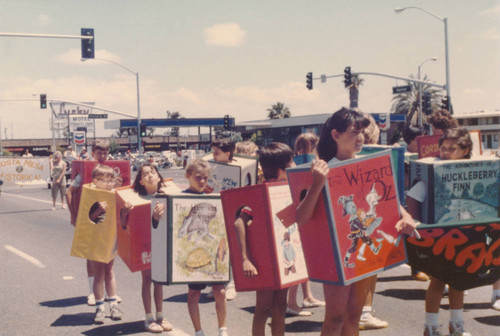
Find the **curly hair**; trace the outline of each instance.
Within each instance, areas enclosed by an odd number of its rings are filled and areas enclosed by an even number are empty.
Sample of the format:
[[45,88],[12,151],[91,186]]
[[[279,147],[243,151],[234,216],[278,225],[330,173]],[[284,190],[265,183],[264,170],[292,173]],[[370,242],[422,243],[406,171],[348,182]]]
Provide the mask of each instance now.
[[457,120],[453,118],[450,112],[446,110],[442,109],[438,110],[437,110],[429,117],[428,121],[434,128],[439,129],[443,131],[450,128],[458,127],[459,125]]
[[439,145],[440,147],[445,140],[450,140],[455,141],[458,146],[463,150],[467,150],[467,154],[464,155],[464,159],[469,159],[472,154],[473,143],[469,132],[466,128],[462,127],[456,127],[454,128],[446,129],[443,134],[439,140]]

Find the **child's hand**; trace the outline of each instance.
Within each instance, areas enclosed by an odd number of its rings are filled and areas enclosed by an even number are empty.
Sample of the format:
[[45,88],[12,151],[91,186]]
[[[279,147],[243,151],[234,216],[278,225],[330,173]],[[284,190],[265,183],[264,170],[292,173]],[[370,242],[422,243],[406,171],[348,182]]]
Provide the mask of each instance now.
[[130,212],[134,207],[131,203],[127,201],[127,202],[124,203],[121,209],[121,215],[128,215]]
[[165,210],[165,204],[157,202],[156,203],[153,210],[153,215],[152,217],[157,221],[159,221],[162,215],[164,214]]
[[402,207],[400,207],[401,209],[401,215],[402,213],[401,219],[397,222],[395,226],[398,232],[410,236],[414,233],[418,235],[418,232],[416,231],[417,223],[414,221],[412,216]]
[[96,222],[96,223],[101,221],[103,220],[99,218],[106,213],[107,207],[107,202],[103,201],[104,202],[98,202],[96,203],[97,205],[95,209],[92,212],[89,217],[90,217],[91,221]]
[[311,170],[312,175],[313,179],[313,185],[315,185],[318,187],[323,187],[324,184],[326,180],[329,170],[328,164],[323,160],[316,160],[316,159],[312,161]]
[[244,274],[246,277],[250,277],[258,275],[257,269],[249,259],[244,259],[243,262],[243,270]]

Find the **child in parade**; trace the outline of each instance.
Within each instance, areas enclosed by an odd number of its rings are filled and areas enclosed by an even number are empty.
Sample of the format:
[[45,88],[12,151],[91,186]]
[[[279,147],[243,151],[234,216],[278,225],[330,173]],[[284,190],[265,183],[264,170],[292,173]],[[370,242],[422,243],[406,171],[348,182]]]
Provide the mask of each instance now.
[[[284,335],[285,331],[285,315],[287,304],[287,296],[288,288],[275,290],[260,290],[256,291],[256,303],[252,326],[252,336],[259,336],[265,335],[265,328],[268,317],[271,316],[271,332],[273,336]],[[287,181],[286,168],[295,166],[293,159],[293,152],[286,144],[273,142],[260,151],[259,158],[263,171],[266,182]],[[259,274],[255,265],[251,261],[252,257],[248,252],[246,242],[246,228],[253,219],[252,208],[243,207],[235,223],[236,233],[242,255],[243,271],[245,276],[250,278]]]
[[[76,201],[77,197],[76,197],[82,182],[82,178],[81,175],[77,174],[72,181],[72,182],[66,192],[66,198],[68,209],[70,212],[70,223],[75,226],[78,210],[78,205]],[[91,149],[92,147],[92,158],[100,164],[104,164],[108,156],[110,145],[108,140],[99,139],[92,142]],[[87,266],[86,264],[90,293],[87,297],[87,304],[93,307],[96,303],[95,296],[93,292],[94,273],[91,267],[90,261],[87,261]],[[114,282],[114,272],[112,269],[110,275],[113,278],[109,280]],[[115,296],[119,304],[121,301],[121,297]]]
[[[459,127],[444,130],[439,142],[440,160],[450,160],[469,159],[472,151],[472,141],[468,131],[465,128]],[[439,331],[438,316],[441,300],[445,287],[445,283],[438,279],[431,276],[431,280],[426,294],[425,305],[426,314],[425,315],[424,336],[438,336],[443,334]],[[460,291],[453,288],[449,287],[450,320],[449,325],[449,331],[452,336],[470,336],[470,333],[464,331],[463,309],[464,291]],[[416,220],[420,220],[422,203],[427,196],[428,191],[427,186],[424,181],[419,181],[408,191],[406,199],[408,210]]]
[[[154,333],[160,333],[164,331],[171,331],[173,327],[163,316],[162,310],[163,304],[163,285],[156,283],[152,283],[152,279],[151,268],[141,271],[142,279],[141,291],[143,304],[145,311],[145,330]],[[133,190],[143,198],[151,201],[155,195],[164,191],[165,187],[162,176],[159,172],[156,164],[147,163],[141,166],[133,183]],[[128,215],[134,207],[127,201],[123,206],[120,212],[120,220],[125,229],[127,225],[134,225],[134,223],[127,223]],[[155,203],[153,210],[152,220],[159,221],[165,210],[164,204],[160,203]],[[157,315],[153,316],[152,307],[151,284],[153,284],[153,295]]]
[[[210,167],[207,161],[199,159],[193,159],[187,166],[185,176],[189,182],[189,188],[183,191],[184,193],[197,194],[205,194],[205,189],[207,185],[210,171]],[[199,307],[199,300],[201,295],[201,291],[207,287],[207,284],[197,284],[188,284],[188,298],[187,302],[189,314],[195,330],[195,336],[203,336],[205,335],[202,329]],[[218,284],[211,284],[214,297],[219,329],[219,336],[227,336],[226,316],[227,312],[225,284],[216,283]]]
[[[214,161],[228,164],[232,162],[236,147],[235,142],[229,139],[220,139],[222,140],[217,140],[211,143],[211,148],[213,156]],[[226,287],[226,300],[230,301],[235,299],[237,295],[232,274],[232,270],[230,270],[230,276],[229,281]],[[208,296],[209,298],[213,298],[213,293],[211,292]]]
[[[307,223],[313,215],[329,170],[327,162],[336,162],[355,158],[357,153],[361,151],[364,141],[363,129],[368,126],[369,120],[361,113],[347,108],[343,108],[336,112],[326,121],[321,134],[317,149],[320,160],[313,161],[311,169],[313,181],[305,197],[297,208],[297,222],[299,226]],[[335,285],[324,283],[323,286],[326,305],[325,314],[321,335],[339,335],[348,336],[359,335],[359,322],[366,295],[366,280],[362,280],[346,286]],[[410,215],[400,206],[401,218],[396,224],[396,229],[403,234],[413,234],[416,225]],[[307,225],[315,225],[311,223]]]
[[[319,140],[318,136],[314,133],[309,132],[298,135],[294,145],[294,160],[295,157],[307,154],[314,154],[316,157],[316,147]],[[297,299],[298,285],[295,285],[289,288],[288,295],[287,314],[298,316],[312,316],[311,312],[301,309],[298,304]],[[313,295],[311,289],[310,282],[308,281],[301,284],[303,296],[302,308],[306,308],[321,307],[325,306],[325,302],[316,299]]]
[[[122,312],[118,305],[116,294],[116,283],[113,270],[114,258],[110,262],[106,263],[95,261],[90,261],[91,267],[94,273],[93,290],[96,302],[96,311],[94,321],[95,324],[103,324],[105,319],[104,306],[104,299],[105,289],[109,296],[108,300],[110,308],[111,320],[122,320]],[[111,191],[114,187],[114,172],[112,168],[108,166],[98,164],[92,171],[92,182],[91,187],[99,189]],[[107,208],[107,202],[97,202],[91,209],[89,215],[90,219],[96,223],[105,215]]]
[[61,209],[65,209],[64,199],[66,192],[66,170],[67,166],[66,162],[62,158],[62,154],[60,151],[56,151],[52,160],[50,160],[50,169],[52,181],[51,187],[53,204],[52,210],[56,210],[56,202],[58,193],[60,193],[61,199]]

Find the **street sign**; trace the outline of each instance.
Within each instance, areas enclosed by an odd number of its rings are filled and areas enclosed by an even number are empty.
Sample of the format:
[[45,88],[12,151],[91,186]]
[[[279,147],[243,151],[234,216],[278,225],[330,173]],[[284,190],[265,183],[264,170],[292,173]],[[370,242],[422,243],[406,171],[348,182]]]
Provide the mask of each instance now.
[[89,114],[88,117],[88,119],[106,119],[108,118],[108,114]]
[[393,90],[393,94],[404,93],[413,91],[412,90],[412,86],[410,85],[407,85],[403,86],[396,86],[392,88]]
[[77,127],[77,131],[80,131],[87,132],[87,128],[85,127]]

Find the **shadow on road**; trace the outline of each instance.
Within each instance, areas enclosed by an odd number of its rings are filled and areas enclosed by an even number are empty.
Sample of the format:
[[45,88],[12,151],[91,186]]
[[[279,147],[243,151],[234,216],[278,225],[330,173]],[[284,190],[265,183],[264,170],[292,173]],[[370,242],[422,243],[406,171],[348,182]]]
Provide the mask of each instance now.
[[79,313],[77,314],[63,314],[55,321],[49,326],[54,327],[58,327],[79,326],[89,326],[93,324],[95,313]]
[[320,332],[322,327],[323,321],[313,321],[299,320],[289,323],[287,323],[286,326],[285,331],[288,333],[295,333],[316,332]]
[[113,323],[115,324],[101,326],[82,332],[83,335],[87,335],[91,336],[98,335],[130,335],[144,333],[145,331],[144,325],[144,321],[139,321],[123,323]]
[[61,299],[57,300],[40,302],[40,306],[42,306],[52,308],[61,308],[79,305],[86,304],[87,302],[87,297],[83,296],[79,296],[81,297],[76,297]]
[[425,300],[425,296],[426,290],[424,289],[409,289],[406,288],[402,289],[387,289],[376,293],[387,297],[391,297],[404,300]]
[[493,326],[500,326],[500,318],[498,315],[494,315],[492,316],[476,317],[473,319],[477,321],[480,323]]

